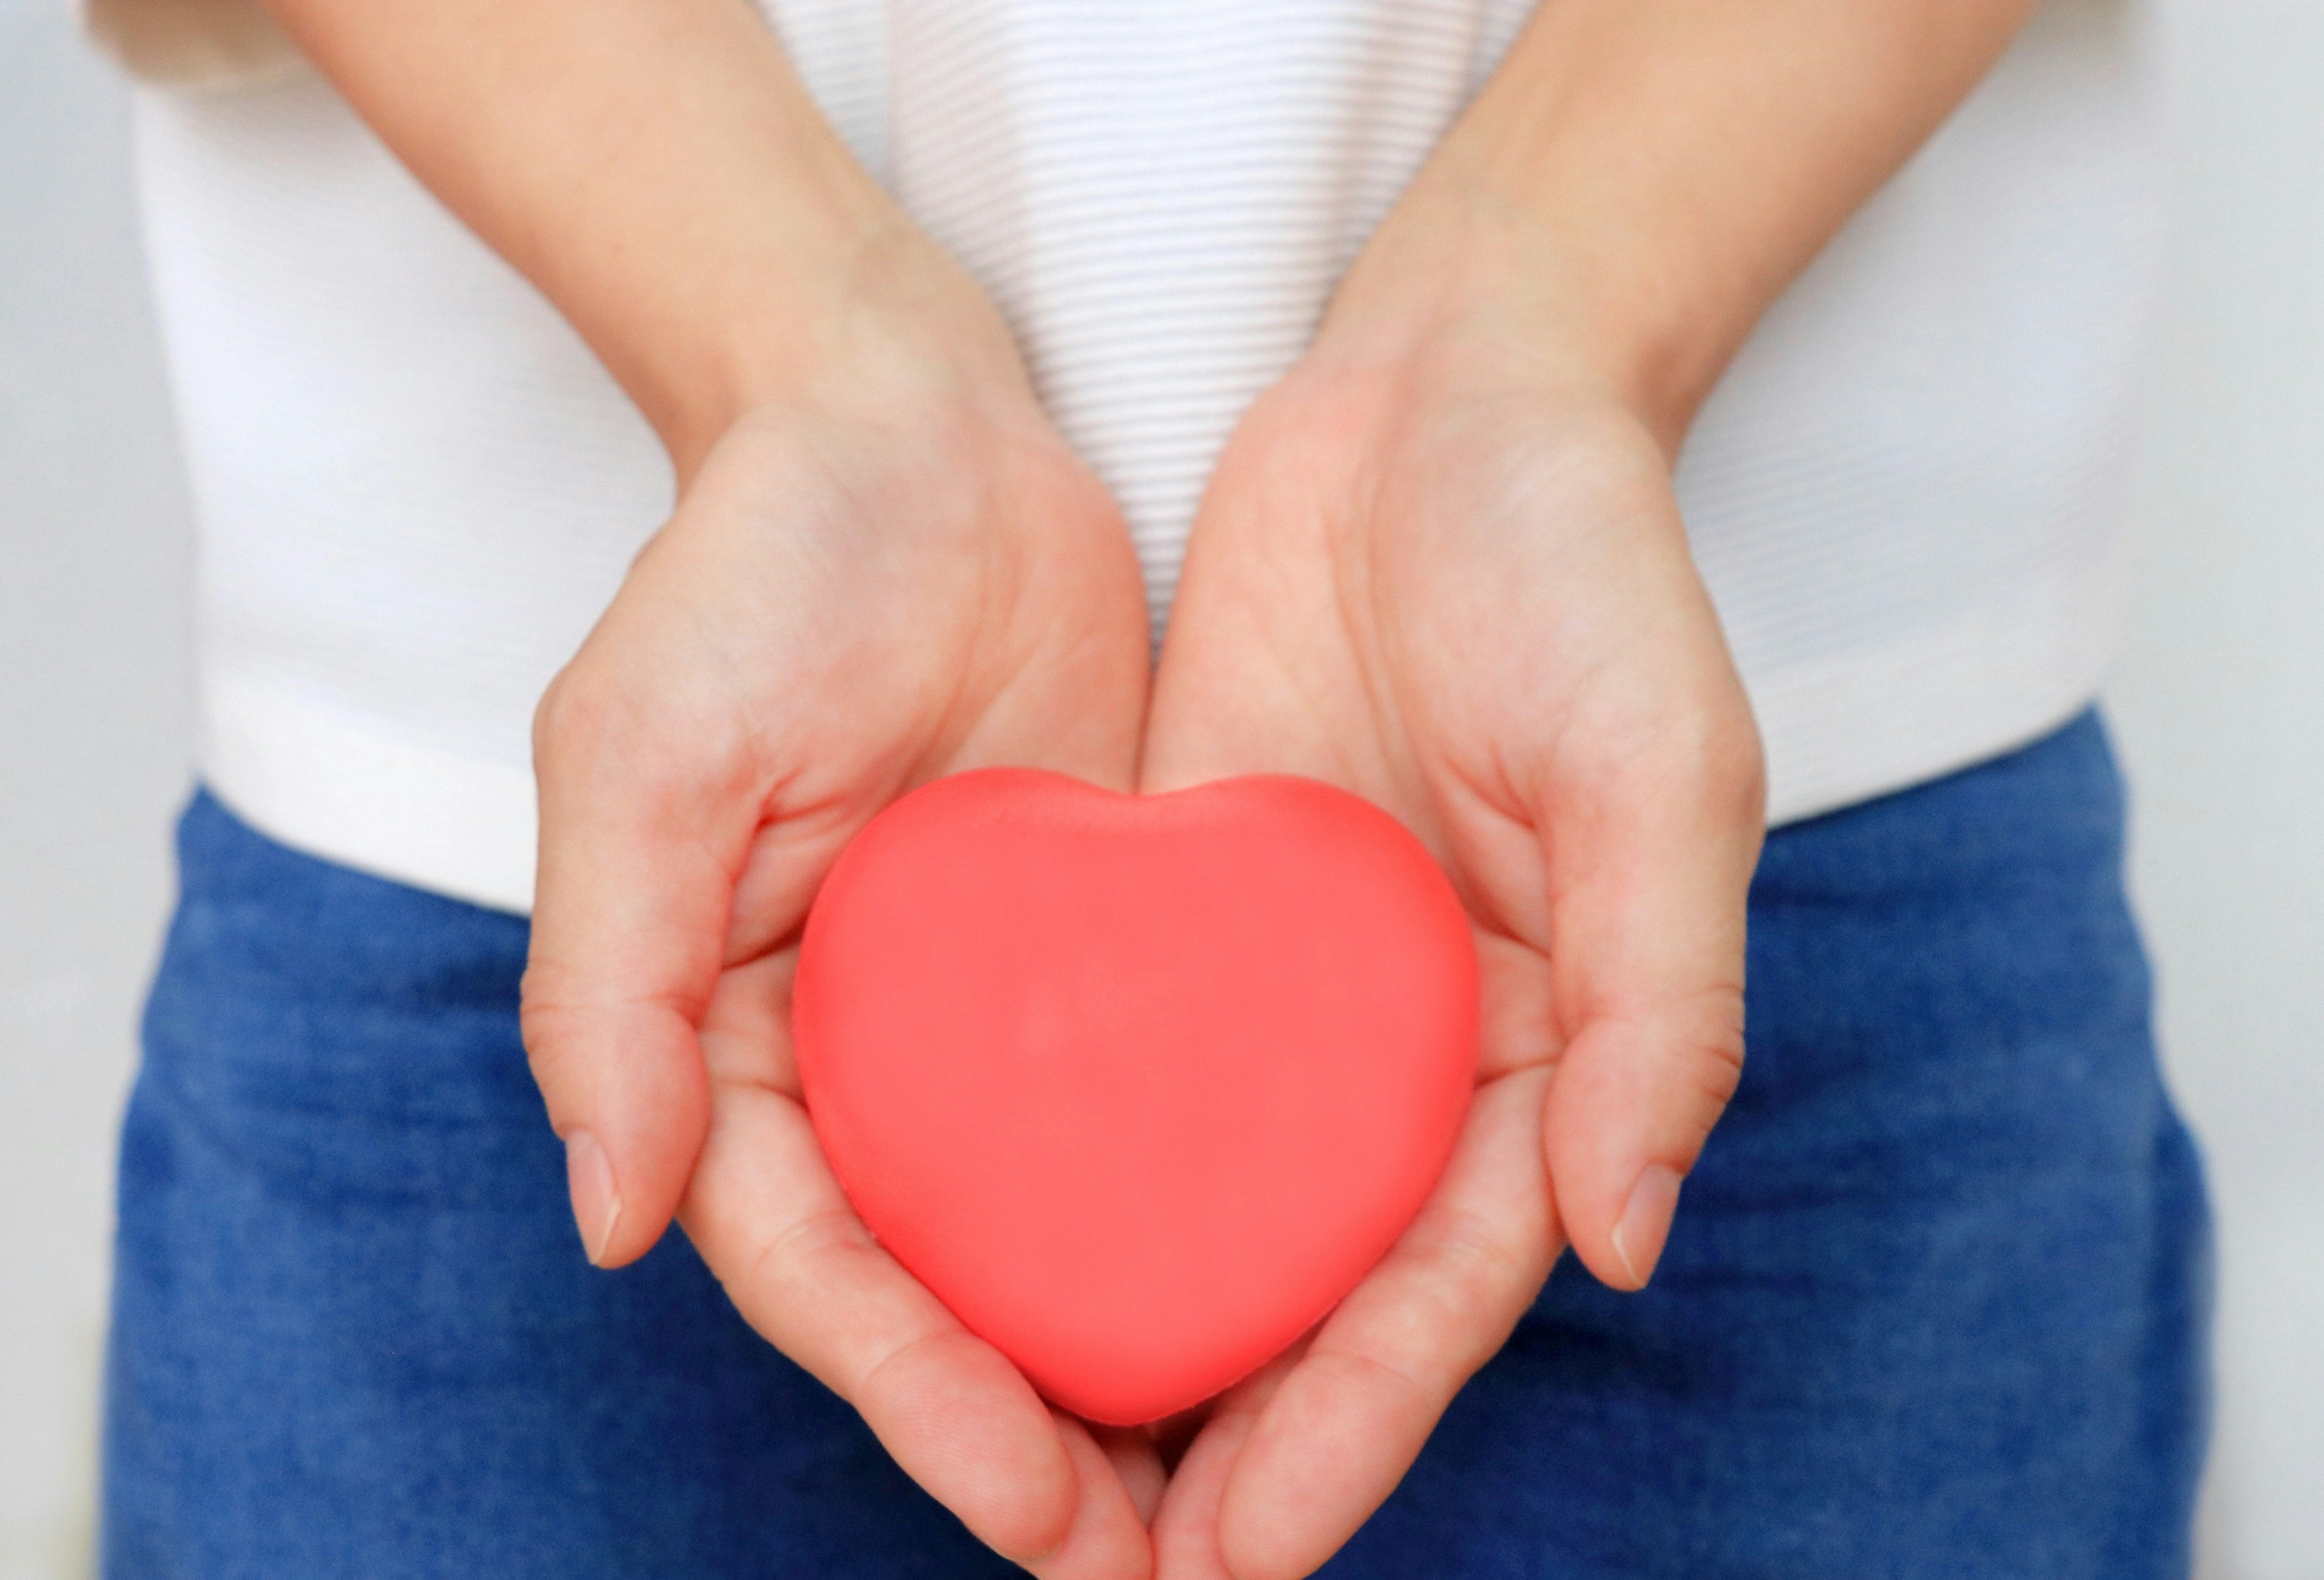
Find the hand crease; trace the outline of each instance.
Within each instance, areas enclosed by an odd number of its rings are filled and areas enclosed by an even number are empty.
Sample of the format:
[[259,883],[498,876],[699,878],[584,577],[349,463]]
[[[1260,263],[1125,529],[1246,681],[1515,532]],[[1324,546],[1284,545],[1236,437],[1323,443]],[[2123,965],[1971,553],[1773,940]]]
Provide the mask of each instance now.
[[[877,1240],[850,1208],[835,1207],[820,1209],[786,1226],[753,1254],[744,1272],[744,1281],[752,1288],[770,1281],[769,1267],[779,1261],[793,1243],[814,1231],[822,1231],[826,1237],[823,1245],[811,1246],[798,1257],[801,1262],[814,1260],[817,1253],[841,1249],[860,1250],[877,1248]],[[778,1273],[771,1281],[783,1281]]]

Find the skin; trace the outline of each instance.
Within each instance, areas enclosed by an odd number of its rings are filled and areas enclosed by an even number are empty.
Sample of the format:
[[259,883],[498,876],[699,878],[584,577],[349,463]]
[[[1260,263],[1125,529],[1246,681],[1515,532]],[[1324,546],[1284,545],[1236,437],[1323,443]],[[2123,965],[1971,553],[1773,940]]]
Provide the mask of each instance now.
[[1224,448],[1197,518],[1156,683],[1139,783],[1157,792],[1236,772],[1293,771],[1342,785],[1392,810],[1434,848],[1469,905],[1484,973],[1478,1091],[1454,1165],[1403,1241],[1293,1356],[1232,1392],[1185,1448],[1153,1528],[1161,1574],[1190,1580],[1287,1580],[1320,1566],[1396,1487],[1458,1388],[1496,1351],[1540,1289],[1563,1241],[1613,1288],[1643,1288],[1662,1252],[1683,1180],[1736,1087],[1742,1064],[1745,911],[1764,826],[1762,759],[1747,702],[1688,550],[1669,473],[1688,423],[1766,303],[1972,85],[2024,20],[2029,5],[1719,5],[1689,0],[1566,0],[1539,11],[1500,71],[1434,155],[1344,280],[1309,352],[1244,418]]
[[281,20],[419,175],[571,318],[661,433],[679,481],[678,503],[539,712],[541,858],[522,1031],[554,1125],[566,1141],[576,1221],[591,1260],[610,1268],[643,1255],[677,1217],[746,1320],[858,1409],[899,1464],[997,1551],[1058,1580],[1136,1580],[1152,1571],[1147,1529],[1164,1476],[1151,1443],[1064,1417],[879,1248],[842,1197],[807,1124],[788,1035],[788,991],[801,919],[823,873],[856,828],[909,786],[960,767],[1023,763],[1130,789],[1149,679],[1147,618],[1137,565],[1117,508],[1040,411],[1010,337],[974,285],[894,210],[813,110],[761,22],[736,0],[424,0],[387,14],[339,0],[285,0]]
[[[1310,352],[1242,419],[1199,512],[1159,667],[1150,678],[1138,571],[1112,501],[1053,430],[992,308],[855,165],[740,0],[272,0],[279,19],[419,176],[576,324],[665,439],[679,503],[540,711],[540,871],[523,1033],[568,1164],[582,1243],[601,1266],[642,1255],[676,1217],[755,1328],[855,1405],[902,1465],[986,1541],[1040,1575],[1265,1579],[1311,1573],[1391,1492],[1456,1390],[1503,1341],[1565,1245],[1618,1289],[1651,1277],[1684,1178],[1741,1068],[1745,898],[1763,827],[1759,750],[1746,702],[1686,546],[1668,474],[1692,415],[1768,301],[1969,89],[2032,7],[2029,0],[1551,0],[1342,281]],[[788,1037],[788,989],[804,909],[845,840],[890,799],[943,772],[1002,762],[1053,767],[1111,786],[1164,790],[1243,771],[1303,772],[1371,796],[1431,844],[1471,911],[1487,991],[1477,1100],[1448,1176],[1399,1245],[1301,1348],[1204,1410],[1145,1433],[1099,1433],[1055,1411],[877,1246],[841,1197],[805,1120]]]

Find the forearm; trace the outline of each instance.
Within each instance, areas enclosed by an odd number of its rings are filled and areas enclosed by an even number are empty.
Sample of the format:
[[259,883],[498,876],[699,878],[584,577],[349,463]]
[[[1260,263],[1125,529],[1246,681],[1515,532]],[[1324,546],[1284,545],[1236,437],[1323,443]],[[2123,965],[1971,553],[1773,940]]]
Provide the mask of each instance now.
[[740,0],[268,0],[279,20],[392,149],[456,214],[544,291],[586,339],[664,437],[683,476],[733,412],[830,359],[863,275],[890,268],[908,225],[820,115],[760,18]]
[[[1558,325],[1559,355],[1578,359],[1673,446],[1769,302],[1971,89],[2034,8],[2034,0],[1554,0],[1540,7],[1499,70],[1439,148],[1406,200],[1430,211],[1428,223],[1391,232],[1352,271],[1333,316],[1356,322],[1412,313],[1414,302],[1480,289],[1518,298],[1525,321]],[[1456,260],[1413,235],[1452,236]],[[1449,299],[1420,310],[1456,310]]]

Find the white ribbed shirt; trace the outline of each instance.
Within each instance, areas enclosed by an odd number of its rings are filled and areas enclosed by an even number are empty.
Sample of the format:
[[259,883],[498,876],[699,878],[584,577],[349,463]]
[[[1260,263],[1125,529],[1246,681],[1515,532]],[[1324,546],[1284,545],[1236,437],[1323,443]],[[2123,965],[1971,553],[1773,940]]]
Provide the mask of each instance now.
[[[318,78],[139,96],[136,127],[148,249],[197,506],[199,770],[220,796],[262,831],[326,858],[490,905],[529,908],[534,842],[529,715],[671,502],[668,464],[641,419],[553,308],[435,203]],[[2097,688],[2121,603],[2120,479],[2135,364],[2158,261],[2160,179],[2139,9],[2125,0],[2052,0],[1973,96],[1773,308],[1699,418],[1676,479],[1690,534],[1767,741],[1773,822],[1790,821],[1929,778],[2027,740],[2081,708]],[[1526,7],[1507,0],[777,0],[764,7],[810,89],[864,162],[988,290],[1019,336],[1046,406],[1126,510],[1157,619],[1166,615],[1199,490],[1235,418],[1303,349],[1335,280],[1514,35]]]

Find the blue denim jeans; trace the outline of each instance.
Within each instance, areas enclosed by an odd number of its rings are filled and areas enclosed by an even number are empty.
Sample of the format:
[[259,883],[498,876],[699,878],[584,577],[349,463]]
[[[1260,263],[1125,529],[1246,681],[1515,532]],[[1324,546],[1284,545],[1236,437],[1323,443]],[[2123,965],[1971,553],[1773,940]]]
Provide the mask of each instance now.
[[[2200,1163],[2156,1075],[2145,965],[2121,886],[2121,791],[2099,723],[2089,717],[2011,757],[1774,834],[1751,895],[1749,1057],[1738,1096],[1692,1176],[1654,1287],[1618,1296],[1567,1261],[1503,1353],[1464,1390],[1403,1487],[1324,1573],[1333,1576],[1903,1576],[2118,1580],[2182,1575],[2202,1438],[2209,1246]],[[618,1273],[586,1267],[565,1208],[563,1162],[525,1068],[515,1016],[526,923],[317,861],[269,842],[201,795],[181,823],[182,896],[145,1023],[145,1058],[124,1125],[104,1474],[103,1570],[111,1578],[965,1576],[1013,1573],[901,1476],[848,1410],[745,1328],[680,1235]]]

